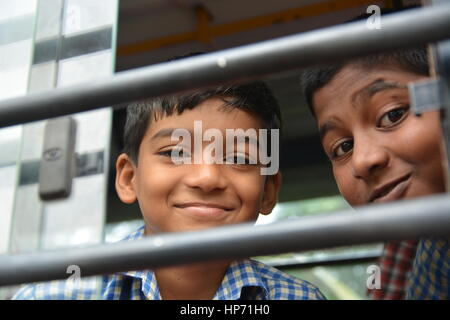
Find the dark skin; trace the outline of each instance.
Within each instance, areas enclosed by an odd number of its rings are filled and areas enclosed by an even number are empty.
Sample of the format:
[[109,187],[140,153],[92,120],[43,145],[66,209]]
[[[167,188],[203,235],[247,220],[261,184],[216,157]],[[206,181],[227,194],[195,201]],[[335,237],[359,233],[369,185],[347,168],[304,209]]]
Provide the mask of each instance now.
[[350,205],[354,206],[412,198],[445,192],[445,186],[442,156],[442,135],[439,112],[425,112],[419,118],[409,111],[409,97],[407,87],[408,82],[426,79],[427,77],[403,70],[395,65],[386,65],[368,69],[355,64],[347,64],[327,85],[315,92],[313,99],[314,109],[324,149],[331,161],[335,179],[341,193]]

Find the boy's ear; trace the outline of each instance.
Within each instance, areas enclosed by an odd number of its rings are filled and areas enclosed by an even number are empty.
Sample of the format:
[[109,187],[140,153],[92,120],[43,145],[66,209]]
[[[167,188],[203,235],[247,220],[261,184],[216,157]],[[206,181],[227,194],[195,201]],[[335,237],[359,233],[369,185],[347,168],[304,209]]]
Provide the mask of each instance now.
[[135,170],[136,169],[131,159],[125,153],[121,153],[117,159],[116,164],[116,172],[115,187],[118,195],[121,201],[125,203],[133,203],[136,199],[136,195],[134,187]]
[[282,179],[280,170],[275,175],[267,176],[267,180],[265,184],[264,196],[262,201],[262,205],[260,211],[261,214],[267,215],[271,213],[276,204],[278,200],[278,195],[281,184],[281,179]]

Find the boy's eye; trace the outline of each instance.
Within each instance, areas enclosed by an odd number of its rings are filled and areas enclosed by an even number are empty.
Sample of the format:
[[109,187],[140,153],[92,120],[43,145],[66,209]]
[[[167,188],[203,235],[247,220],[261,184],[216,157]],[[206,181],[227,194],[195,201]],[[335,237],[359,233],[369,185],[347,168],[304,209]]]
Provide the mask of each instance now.
[[349,140],[347,140],[338,145],[333,151],[332,154],[332,158],[334,158],[342,156],[352,150],[353,146],[353,141]]
[[171,157],[172,150],[163,150],[165,151],[158,152],[158,156],[159,155],[167,157]]
[[240,155],[234,155],[227,157],[225,163],[232,164],[244,164],[246,165],[255,164],[254,161],[250,161],[250,160],[248,157]]
[[179,159],[185,158],[190,156],[189,152],[188,152],[182,148],[171,148],[173,149],[163,150],[165,151],[158,152],[158,154],[165,157],[169,157],[176,160]]
[[406,107],[401,107],[403,108],[398,108],[390,111],[384,114],[380,119],[377,125],[379,127],[386,128],[394,125],[404,118],[404,117],[407,112],[408,108]]

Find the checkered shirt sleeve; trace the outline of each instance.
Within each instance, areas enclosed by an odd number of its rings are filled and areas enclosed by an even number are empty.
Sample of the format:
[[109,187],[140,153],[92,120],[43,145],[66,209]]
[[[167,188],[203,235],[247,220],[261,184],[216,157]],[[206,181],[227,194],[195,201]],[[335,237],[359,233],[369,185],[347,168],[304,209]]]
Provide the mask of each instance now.
[[381,270],[381,289],[369,289],[367,292],[370,297],[375,300],[397,300],[404,299],[405,297],[408,278],[411,272],[413,263],[417,248],[418,240],[413,240],[409,241],[392,242],[384,244],[382,254],[378,261],[379,266]]
[[429,238],[420,240],[415,261],[407,292],[407,299],[422,300],[450,300],[450,288],[449,284],[450,278],[450,239],[440,238]]

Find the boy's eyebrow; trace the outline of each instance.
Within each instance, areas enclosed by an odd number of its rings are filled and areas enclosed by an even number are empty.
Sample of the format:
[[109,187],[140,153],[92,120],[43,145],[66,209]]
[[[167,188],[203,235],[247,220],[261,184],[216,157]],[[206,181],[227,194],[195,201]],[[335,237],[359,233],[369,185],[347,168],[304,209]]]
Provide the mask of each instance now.
[[171,137],[172,134],[175,129],[176,131],[176,128],[164,128],[159,131],[151,137],[151,140],[153,140],[158,138]]
[[327,133],[328,132],[335,129],[336,127],[336,125],[332,122],[325,122],[324,124],[320,126],[319,130],[320,140],[322,141],[324,137]]
[[407,86],[396,82],[386,81],[382,79],[378,79],[373,82],[367,86],[357,92],[353,95],[351,100],[352,100],[353,105],[355,105],[356,100],[362,99],[366,99],[370,98],[377,93],[381,91],[387,90],[398,89],[407,89]]
[[[173,133],[173,131],[178,130],[175,128],[165,128],[163,129],[162,129],[153,135],[150,139],[153,140],[160,138],[171,137]],[[238,135],[234,137],[236,138],[239,137],[244,137],[244,142],[254,144],[259,147],[259,142],[257,138],[255,139],[254,137],[246,135]],[[189,132],[192,134],[190,131]]]
[[[387,90],[398,89],[407,89],[407,86],[396,82],[386,81],[382,79],[378,79],[365,87],[353,94],[351,98],[353,106],[357,100],[362,99],[366,99],[370,98],[377,93],[381,91]],[[319,129],[319,133],[321,141],[322,141],[325,135],[330,131],[336,129],[337,125],[329,121],[321,125]]]
[[[258,139],[251,136],[245,135],[237,135],[239,136],[235,136],[235,138],[244,138],[244,143],[253,144],[259,147],[259,143]],[[237,139],[238,143],[240,140],[241,139]]]

